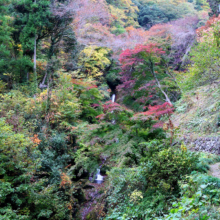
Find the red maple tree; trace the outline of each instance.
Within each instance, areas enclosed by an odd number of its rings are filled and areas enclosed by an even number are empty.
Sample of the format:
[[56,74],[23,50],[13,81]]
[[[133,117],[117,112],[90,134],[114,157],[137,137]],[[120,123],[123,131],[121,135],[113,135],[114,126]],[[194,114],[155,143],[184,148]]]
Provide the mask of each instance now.
[[165,72],[160,64],[161,56],[166,52],[155,44],[151,44],[144,45],[138,45],[133,49],[127,49],[121,53],[120,57],[121,69],[121,80],[123,84],[118,86],[118,89],[123,93],[128,93],[132,96],[132,90],[134,92],[136,88],[139,90],[139,88],[146,88],[148,94],[148,98],[154,96],[156,92],[155,87],[159,90],[161,94],[163,94],[165,101],[171,104],[171,102],[167,94],[164,90],[161,84],[159,79],[164,77],[166,73]]

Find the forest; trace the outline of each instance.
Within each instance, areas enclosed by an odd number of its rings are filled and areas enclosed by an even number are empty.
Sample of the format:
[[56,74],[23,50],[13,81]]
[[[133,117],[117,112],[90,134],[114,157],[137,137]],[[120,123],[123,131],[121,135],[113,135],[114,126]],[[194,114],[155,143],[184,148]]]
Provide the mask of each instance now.
[[220,50],[220,0],[0,0],[0,220],[183,220],[220,220]]

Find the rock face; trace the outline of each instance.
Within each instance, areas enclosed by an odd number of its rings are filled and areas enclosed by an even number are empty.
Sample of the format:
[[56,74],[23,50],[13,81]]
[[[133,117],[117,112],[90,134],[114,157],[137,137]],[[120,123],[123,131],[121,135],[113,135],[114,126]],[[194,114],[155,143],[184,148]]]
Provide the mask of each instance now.
[[207,137],[205,138],[198,138],[194,140],[190,139],[188,139],[184,138],[184,143],[189,146],[190,145],[192,146],[192,150],[206,152],[214,154],[220,154],[220,137]]

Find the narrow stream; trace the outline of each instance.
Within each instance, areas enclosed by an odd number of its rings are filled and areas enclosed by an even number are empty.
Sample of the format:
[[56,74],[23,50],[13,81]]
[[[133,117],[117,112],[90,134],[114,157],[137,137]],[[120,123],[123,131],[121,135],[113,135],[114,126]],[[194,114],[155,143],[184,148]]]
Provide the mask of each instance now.
[[103,178],[103,177],[100,173],[100,169],[97,169],[96,180],[95,178],[95,183],[100,184],[104,181]]
[[115,99],[116,97],[114,93],[112,96],[112,103],[116,102],[115,101]]
[[[116,97],[114,93],[112,96],[112,103],[115,103],[115,99]],[[112,124],[115,124],[115,119],[113,119],[112,122]],[[113,114],[113,111],[112,112]]]
[[[99,169],[97,169],[96,178],[94,181],[94,183],[101,184],[103,183],[104,179],[102,175],[101,176],[100,171],[101,165]],[[114,93],[112,96],[112,103],[114,103],[116,98],[116,96]],[[115,124],[115,120],[113,118],[112,123],[113,124]],[[120,140],[116,139],[116,143],[120,142],[118,141]],[[113,114],[113,111],[112,112]]]

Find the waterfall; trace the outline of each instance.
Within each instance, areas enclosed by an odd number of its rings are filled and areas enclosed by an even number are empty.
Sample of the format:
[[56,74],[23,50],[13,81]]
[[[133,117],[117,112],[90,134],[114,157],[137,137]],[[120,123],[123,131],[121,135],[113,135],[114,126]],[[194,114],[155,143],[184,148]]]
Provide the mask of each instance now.
[[100,169],[97,169],[97,172],[95,182],[99,184],[101,184],[103,181],[103,177],[100,173]]
[[112,103],[116,102],[115,101],[115,99],[116,97],[114,93],[112,96]]
[[[115,99],[116,97],[114,93],[112,96],[112,103],[115,103]],[[113,118],[112,123],[113,124],[115,124],[115,120]],[[113,112],[114,111],[110,112],[113,113]]]
[[[104,179],[102,175],[100,173],[100,169],[101,168],[97,169],[96,178],[94,181],[95,183],[99,184],[103,183]],[[116,96],[114,93],[112,96],[112,103],[115,103]],[[119,139],[117,138],[115,139],[116,143],[119,143]],[[113,124],[115,124],[115,120],[113,118],[112,123]],[[92,181],[92,176],[90,176],[89,180]],[[106,160],[106,159],[107,158],[103,159]],[[102,166],[101,164],[100,168]],[[113,111],[112,112],[113,114]]]

